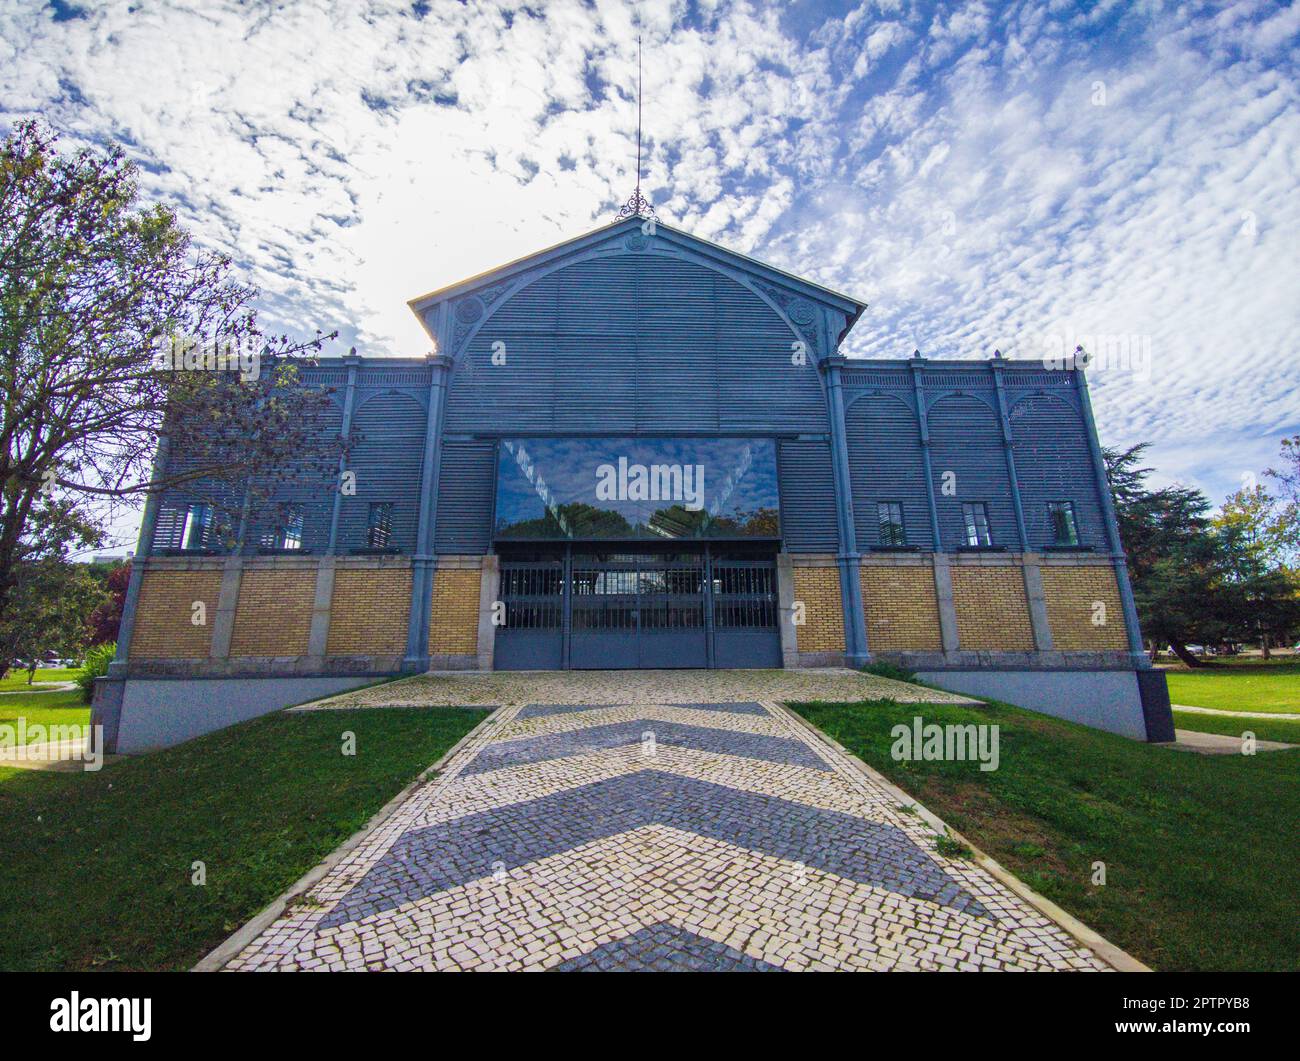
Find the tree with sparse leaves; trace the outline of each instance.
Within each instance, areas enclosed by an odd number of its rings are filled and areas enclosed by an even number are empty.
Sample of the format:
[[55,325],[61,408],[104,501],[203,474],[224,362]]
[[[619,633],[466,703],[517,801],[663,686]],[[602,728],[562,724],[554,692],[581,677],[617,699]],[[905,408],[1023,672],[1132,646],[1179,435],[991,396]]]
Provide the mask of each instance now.
[[1294,505],[1288,506],[1272,496],[1261,484],[1250,488],[1243,488],[1229,497],[1211,522],[1222,547],[1233,602],[1240,611],[1238,626],[1244,637],[1260,643],[1263,659],[1269,659],[1273,645],[1288,638],[1300,622],[1300,582],[1290,562],[1294,556]]
[[[20,122],[0,146],[0,622],[4,621],[17,585],[19,567],[66,555],[42,551],[53,541],[32,533],[39,508],[64,498],[81,517],[101,526],[113,507],[182,484],[190,494],[209,495],[214,508],[258,509],[287,475],[325,482],[334,474],[342,441],[322,429],[327,399],[321,391],[302,386],[300,368],[329,336],[302,343],[262,333],[253,307],[259,292],[233,278],[230,259],[196,247],[166,206],[141,202],[136,170],[118,146],[60,153],[56,136],[37,122]],[[226,342],[236,349],[256,351],[258,373],[163,368],[157,356],[162,344],[177,336]],[[164,435],[178,461],[154,472],[155,446]]]
[[1300,434],[1281,440],[1281,462],[1278,468],[1270,468],[1264,473],[1278,485],[1280,496],[1277,502],[1272,533],[1278,542],[1285,563],[1292,568],[1300,568]]

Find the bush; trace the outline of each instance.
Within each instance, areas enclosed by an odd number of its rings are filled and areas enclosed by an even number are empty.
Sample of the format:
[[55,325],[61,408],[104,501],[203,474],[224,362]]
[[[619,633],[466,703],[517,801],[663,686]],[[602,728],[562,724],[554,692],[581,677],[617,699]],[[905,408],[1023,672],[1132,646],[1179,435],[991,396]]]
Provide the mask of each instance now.
[[89,703],[93,697],[94,679],[107,675],[108,667],[116,655],[116,642],[108,642],[93,647],[86,651],[84,662],[75,680],[81,691],[84,702]]
[[865,665],[861,668],[861,672],[884,678],[907,682],[914,682],[916,678],[916,673],[891,663],[881,661]]

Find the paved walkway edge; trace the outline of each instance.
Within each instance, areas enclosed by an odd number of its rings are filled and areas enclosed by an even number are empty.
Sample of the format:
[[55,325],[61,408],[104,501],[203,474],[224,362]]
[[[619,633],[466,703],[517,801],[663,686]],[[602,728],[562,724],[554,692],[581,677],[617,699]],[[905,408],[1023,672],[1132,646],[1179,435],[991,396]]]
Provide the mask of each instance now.
[[1231,717],[1264,720],[1300,721],[1300,712],[1292,711],[1265,712],[1255,711],[1240,711],[1224,709],[1214,709],[1189,705],[1171,704],[1171,710],[1184,711],[1200,714],[1206,714],[1223,717]]
[[777,702],[767,701],[766,705],[782,716],[792,720],[824,744],[835,750],[857,769],[889,792],[902,804],[907,806],[941,834],[946,834],[970,847],[974,856],[973,861],[997,880],[1116,970],[1123,972],[1148,972],[1152,970],[1050,900],[1035,891],[963,835],[953,829],[906,792],[806,719]]
[[489,714],[450,748],[434,763],[424,769],[395,795],[358,830],[260,912],[207,954],[192,968],[192,972],[218,972],[279,917],[294,900],[307,892],[370,834],[385,821],[421,786],[440,770],[465,744],[496,721],[500,708],[488,706]]
[[425,675],[421,673],[380,680],[350,689],[343,692],[303,703],[288,705],[283,709],[287,712],[296,712],[316,709],[329,706],[335,701],[341,700],[356,693],[379,687],[393,686],[408,682]]

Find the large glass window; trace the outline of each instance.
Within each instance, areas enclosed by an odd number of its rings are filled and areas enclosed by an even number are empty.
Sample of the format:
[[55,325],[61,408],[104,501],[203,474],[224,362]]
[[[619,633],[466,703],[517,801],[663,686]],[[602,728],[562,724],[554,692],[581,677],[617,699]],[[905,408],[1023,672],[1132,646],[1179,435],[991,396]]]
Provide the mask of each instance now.
[[776,538],[780,536],[775,444],[772,439],[675,439],[657,438],[543,439],[502,439],[496,497],[496,535],[500,538],[589,539]]

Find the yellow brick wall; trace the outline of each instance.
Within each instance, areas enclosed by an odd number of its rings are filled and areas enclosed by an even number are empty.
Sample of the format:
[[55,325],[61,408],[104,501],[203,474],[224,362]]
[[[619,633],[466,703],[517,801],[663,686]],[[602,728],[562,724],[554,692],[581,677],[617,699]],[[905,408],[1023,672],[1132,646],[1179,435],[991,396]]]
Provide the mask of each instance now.
[[[1041,572],[1048,617],[1054,648],[1062,650],[1125,650],[1127,643],[1123,613],[1113,568],[1098,566],[1071,567],[1059,566],[1042,566]],[[1094,625],[1094,601],[1104,604],[1104,624]]]
[[476,655],[478,648],[477,643],[481,578],[481,570],[448,568],[435,570],[429,637],[429,655]]
[[307,654],[316,579],[315,568],[245,568],[242,575],[230,650],[231,657],[272,656],[298,656]]
[[951,572],[960,650],[1031,651],[1035,648],[1021,568],[1014,566],[972,566],[952,565]]
[[804,604],[804,624],[795,628],[798,651],[803,653],[820,652],[843,652],[845,648],[844,620],[838,569],[834,567],[797,567],[793,568],[794,584],[794,600]]
[[326,654],[332,656],[365,655],[398,655],[405,651],[410,613],[411,575],[409,568],[389,568],[337,569],[335,574]]
[[904,566],[864,565],[861,570],[861,585],[867,624],[867,640],[870,651],[941,650],[942,646],[933,570],[930,566]]
[[[145,571],[142,580],[129,654],[133,659],[208,658],[211,650],[211,639],[223,574],[218,570],[187,571],[181,570]],[[203,601],[206,610],[205,625],[194,625],[192,608],[195,601]]]

